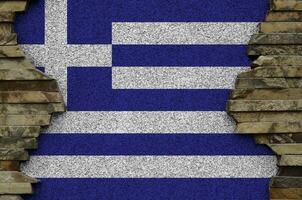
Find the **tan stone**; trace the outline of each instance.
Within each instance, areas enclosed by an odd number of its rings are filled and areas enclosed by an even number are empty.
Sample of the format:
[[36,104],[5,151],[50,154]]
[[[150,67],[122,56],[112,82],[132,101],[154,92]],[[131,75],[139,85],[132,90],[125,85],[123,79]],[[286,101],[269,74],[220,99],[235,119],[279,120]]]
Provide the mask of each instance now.
[[0,171],[20,171],[20,162],[18,161],[0,161]]
[[[49,125],[50,121],[50,115],[0,115],[0,125],[3,126],[45,126]],[[27,104],[30,105],[32,104]]]
[[1,92],[0,90],[0,103],[58,103],[62,102],[62,96],[57,92],[53,92],[33,91],[13,91]]
[[2,114],[9,115],[38,115],[45,115],[50,114],[56,112],[64,112],[65,110],[65,105],[62,103],[51,103],[47,104],[0,104],[0,115],[4,115]]
[[302,76],[302,67],[300,66],[266,66],[262,67],[258,67],[248,71],[240,73],[238,76],[238,78],[301,78]]
[[[15,33],[11,33],[13,34],[5,35],[7,34],[3,35],[0,35],[0,45],[16,45],[17,43],[17,37]],[[1,16],[1,12],[0,14]]]
[[301,33],[302,31],[302,22],[262,22],[260,25],[260,33]]
[[270,183],[270,187],[273,188],[302,188],[302,177],[298,177],[284,176],[275,176],[277,177],[273,177]]
[[236,86],[235,84],[236,89],[276,89],[295,88],[302,87],[302,78],[238,78],[236,81]]
[[37,140],[36,138],[15,138],[7,137],[5,138],[0,138],[0,146],[3,148],[16,148],[33,149],[37,149],[38,145]]
[[5,137],[21,138],[32,137],[38,137],[39,135],[40,130],[40,126],[0,126],[0,138]]
[[292,200],[301,200],[302,194],[302,188],[270,188],[270,197],[274,199],[285,200],[291,199]]
[[302,122],[298,121],[296,122],[252,122],[238,123],[237,125],[236,132],[242,134],[262,134],[281,133],[302,133]]
[[33,63],[27,59],[23,58],[19,58],[11,59],[7,58],[4,58],[0,59],[0,69],[13,69],[18,68],[16,69],[25,68],[35,69],[35,67]]
[[298,22],[302,21],[302,12],[293,12],[295,11],[287,12],[271,12],[273,11],[269,12],[268,13],[266,17],[265,21],[270,22]]
[[302,155],[282,155],[279,161],[279,166],[302,166]]
[[[14,32],[13,28],[13,24],[11,23],[6,22],[2,22],[1,24],[0,22],[0,35],[9,35],[13,33]],[[0,0],[0,4],[1,6],[1,2]]]
[[242,122],[279,122],[293,122],[302,121],[302,112],[300,111],[296,112],[229,112],[229,116],[230,114],[234,119],[235,121],[239,123]]
[[231,99],[234,100],[298,100],[302,99],[302,88],[289,88],[287,89],[237,89],[232,91],[231,95]]
[[271,134],[263,133],[265,134],[260,134],[254,135],[254,137],[256,141],[256,143],[261,144],[287,144],[298,143],[302,143],[302,135],[301,133],[297,134]]
[[[301,33],[289,34],[284,33],[280,34],[277,33],[273,34],[253,34],[249,42],[250,45],[302,45],[302,35]],[[301,22],[302,20],[302,12],[301,14]]]
[[22,51],[20,47],[15,45],[16,46],[0,46],[0,58],[7,58],[5,57],[14,58],[25,57],[25,55],[23,51]]
[[59,92],[59,90],[57,82],[54,80],[35,81],[30,81],[26,80],[22,81],[23,80],[17,81],[11,81],[8,80],[4,81],[0,81],[0,91],[36,91],[55,92]]
[[280,155],[284,155],[288,154],[293,155],[298,155],[302,154],[302,143],[298,143],[296,144],[271,144],[267,145],[275,152],[276,152],[276,154]]
[[0,22],[14,22],[15,18],[15,13],[13,12],[0,12]]
[[262,66],[302,66],[302,56],[288,55],[285,56],[279,55],[275,56],[261,56],[256,60],[254,61],[252,65],[255,67]]
[[28,1],[26,0],[7,0],[5,1],[1,1],[0,4],[0,12],[9,12],[7,11],[16,12],[24,11],[26,10]]
[[40,182],[36,179],[28,176],[21,172],[17,171],[0,171],[0,183],[36,183]]
[[302,100],[229,100],[228,105],[228,111],[240,112],[244,112],[244,111],[248,112],[255,111],[302,111]]
[[302,11],[302,1],[300,0],[272,0],[271,3],[271,10],[280,11]]
[[0,183],[0,194],[32,194],[32,187],[31,183]]
[[17,195],[0,195],[0,200],[23,200],[21,196]]
[[9,149],[5,148],[0,148],[0,160],[4,161],[7,160],[11,161],[16,160],[24,161],[28,160],[29,157],[28,152],[27,153],[24,149],[20,148]]
[[19,68],[17,69],[0,69],[0,81],[5,80],[32,80],[36,81],[41,80],[54,80],[40,71],[35,69],[25,69]]
[[302,55],[302,45],[249,45],[248,48],[248,55],[252,56],[267,55]]

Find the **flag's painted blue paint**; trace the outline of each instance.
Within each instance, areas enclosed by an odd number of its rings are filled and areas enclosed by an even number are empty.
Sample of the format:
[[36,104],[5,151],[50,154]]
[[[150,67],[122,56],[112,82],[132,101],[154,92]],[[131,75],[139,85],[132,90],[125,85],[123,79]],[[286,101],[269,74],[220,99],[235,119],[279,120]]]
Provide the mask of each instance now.
[[86,200],[90,199],[97,200],[265,200],[269,199],[268,190],[269,179],[195,179],[152,179],[148,178],[142,179],[123,179],[119,178],[107,179],[94,179],[41,179],[41,182],[34,187],[35,194],[25,199],[30,200]]
[[44,44],[44,37],[45,29],[44,31],[45,17],[44,4],[44,0],[32,0],[31,2],[30,0],[30,5],[28,11],[25,12],[27,13],[18,13],[16,17],[16,21],[15,30],[17,32],[18,36],[18,43],[23,44]]
[[268,7],[268,1],[260,0],[180,0],[176,1],[172,0],[104,0],[68,0],[68,43],[77,44],[107,44],[111,43],[111,23],[114,22],[254,22],[263,21]]
[[256,145],[252,137],[235,135],[233,134],[42,134],[39,143],[39,149],[33,152],[34,155],[274,155],[265,145]]
[[244,45],[113,45],[112,50],[112,56],[113,66],[250,66],[250,61],[246,54],[248,48]]
[[169,89],[122,89],[112,90],[112,69],[104,67],[70,67],[68,70],[68,110],[71,111],[224,111],[229,94],[229,90],[225,89],[191,89],[187,90]]

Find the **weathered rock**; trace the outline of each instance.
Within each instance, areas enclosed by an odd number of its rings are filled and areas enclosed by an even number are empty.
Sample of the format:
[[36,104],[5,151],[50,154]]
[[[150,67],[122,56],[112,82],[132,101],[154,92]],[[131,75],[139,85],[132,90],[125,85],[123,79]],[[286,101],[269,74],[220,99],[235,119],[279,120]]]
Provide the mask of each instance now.
[[284,199],[283,200],[289,199],[293,200],[297,200],[301,199],[302,195],[302,188],[270,188],[270,197],[274,199],[280,200]]
[[266,133],[262,134],[258,134],[254,136],[256,143],[261,144],[287,144],[298,143],[302,143],[302,135],[301,133],[297,134],[269,134]]
[[0,4],[0,12],[9,12],[7,11],[16,12],[24,11],[26,10],[28,1],[26,0],[18,0],[10,1],[12,0],[8,0],[4,1],[1,1]]
[[11,23],[5,22],[3,23],[4,22],[0,23],[0,35],[9,35],[13,33],[14,32],[13,29],[13,24]]
[[[10,34],[8,34],[0,35],[0,45],[17,45],[17,35],[14,33]],[[1,17],[1,12],[0,15]]]
[[302,99],[302,88],[289,88],[287,89],[237,89],[232,91],[231,95],[231,99],[234,100],[298,100]]
[[298,155],[302,154],[302,142],[301,144],[297,143],[299,144],[271,144],[267,145],[275,152],[276,152],[276,154],[280,155],[284,155],[288,154],[293,155]]
[[234,111],[235,112],[242,112],[247,111],[245,112],[258,111],[302,111],[302,100],[230,100],[228,103],[228,111],[230,112]]
[[273,11],[269,12],[268,13],[265,19],[266,22],[301,22],[302,20],[302,12],[293,12],[295,11],[287,12],[271,12]]
[[11,69],[15,68],[19,69],[26,68],[35,69],[35,67],[33,63],[27,59],[21,58],[10,59],[8,58],[4,58],[0,59],[0,69]]
[[229,115],[231,115],[237,123],[246,122],[292,122],[302,121],[302,112],[300,111],[296,112],[229,112]]
[[290,55],[288,54],[302,55],[302,45],[249,45],[248,48],[248,55],[252,56],[269,55]]
[[271,56],[262,56],[258,57],[258,59],[254,61],[252,65],[255,67],[262,66],[302,66],[302,56],[291,55],[281,56],[283,55],[279,55],[277,56],[273,55]]
[[0,115],[6,114],[7,115],[16,115],[16,117],[18,117],[17,115],[46,115],[50,114],[54,112],[63,112],[65,109],[64,104],[60,103],[51,103],[47,104],[0,104]]
[[32,80],[36,81],[41,80],[54,80],[43,73],[34,69],[23,69],[17,68],[19,69],[0,69],[0,81],[5,80],[16,80],[14,81],[21,80]]
[[274,188],[301,188],[302,186],[302,177],[280,177],[276,176],[278,177],[273,177],[273,178],[270,183],[270,186]]
[[[49,125],[50,121],[50,115],[36,115],[38,114],[32,115],[10,115],[6,114],[4,115],[0,115],[0,125],[3,126],[45,126]],[[40,105],[42,104],[38,104],[36,105]],[[31,105],[30,103],[28,106]],[[13,105],[15,105],[14,103]],[[16,105],[18,105],[17,103]]]
[[302,76],[302,67],[300,66],[266,66],[264,67],[258,67],[252,70],[245,72],[240,73],[238,76],[238,78],[301,78]]
[[11,161],[18,160],[20,161],[24,161],[28,160],[29,157],[28,152],[27,153],[24,149],[18,148],[11,149],[5,148],[0,148],[0,160],[4,161],[8,160]]
[[282,155],[279,161],[279,166],[302,166],[302,155]]
[[238,78],[236,81],[236,89],[274,89],[291,88],[295,88],[302,87],[302,78]]
[[3,91],[4,92],[0,91],[0,103],[58,103],[62,102],[62,98],[60,94],[57,92],[53,92],[33,91],[11,91],[7,92]]
[[36,183],[40,182],[36,179],[28,176],[21,172],[15,171],[0,171],[0,183]]
[[[274,33],[276,34],[258,34],[252,35],[250,42],[249,40],[249,45],[302,45],[302,35],[301,33],[291,34],[281,33],[283,34]],[[302,20],[302,13],[301,15],[301,22]]]
[[14,22],[15,18],[15,13],[13,12],[9,12],[10,11],[6,12],[0,12],[0,22]]
[[23,200],[21,196],[17,195],[0,195],[0,200]]
[[21,50],[19,46],[13,45],[15,46],[0,46],[0,58],[16,58],[25,57],[25,55],[23,51]]
[[300,0],[272,0],[271,3],[271,10],[280,11],[302,11],[302,1]]
[[32,187],[31,183],[0,183],[0,194],[32,194]]
[[38,137],[39,135],[40,130],[40,126],[0,126],[0,138],[5,137],[21,138],[32,137]]
[[33,149],[37,149],[38,145],[37,140],[36,138],[17,138],[7,137],[5,138],[0,138],[0,146],[3,148],[16,148]]
[[260,24],[260,33],[301,33],[302,31],[302,22],[264,22]]
[[[18,161],[0,161],[0,171],[19,171],[20,169],[20,162]],[[1,200],[1,197],[0,199]]]
[[44,81],[0,81],[0,91],[36,91],[55,92],[59,92],[59,89],[56,81],[52,80],[46,80]]
[[265,134],[284,133],[302,133],[302,122],[298,121],[294,122],[254,122],[238,123],[236,130],[237,133],[244,134]]

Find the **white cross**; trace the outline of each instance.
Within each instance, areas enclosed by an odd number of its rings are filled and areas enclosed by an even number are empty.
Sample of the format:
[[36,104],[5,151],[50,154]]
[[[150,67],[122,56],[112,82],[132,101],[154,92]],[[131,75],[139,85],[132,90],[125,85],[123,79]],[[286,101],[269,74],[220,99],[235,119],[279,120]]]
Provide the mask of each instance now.
[[[45,73],[55,78],[59,82],[60,88],[65,98],[65,102],[67,99],[67,67],[72,66],[76,67],[79,66],[87,66],[110,67],[112,66],[112,45],[73,45],[67,44],[67,0],[45,0],[45,45],[22,45],[22,47],[34,62],[36,66],[41,66],[45,67]],[[85,24],[83,26],[84,29]]]

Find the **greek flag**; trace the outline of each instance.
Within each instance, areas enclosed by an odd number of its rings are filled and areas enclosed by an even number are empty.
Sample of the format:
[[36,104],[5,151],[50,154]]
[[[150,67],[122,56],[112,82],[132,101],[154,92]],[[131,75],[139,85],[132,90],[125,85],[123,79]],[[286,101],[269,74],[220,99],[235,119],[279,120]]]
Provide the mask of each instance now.
[[255,200],[268,200],[268,181],[276,172],[276,158],[266,146],[256,145],[251,137],[234,134],[235,125],[225,112],[225,106],[236,76],[249,68],[250,62],[246,52],[246,45],[252,34],[257,33],[259,22],[263,21],[268,8],[268,0],[33,0],[28,12],[18,15],[16,29],[22,47],[41,69],[58,80],[68,106],[68,112],[53,119],[53,123],[41,136],[38,150],[33,152],[30,160],[22,166],[22,170],[29,175],[40,179],[41,183],[34,187],[35,195],[25,199],[36,200]]

